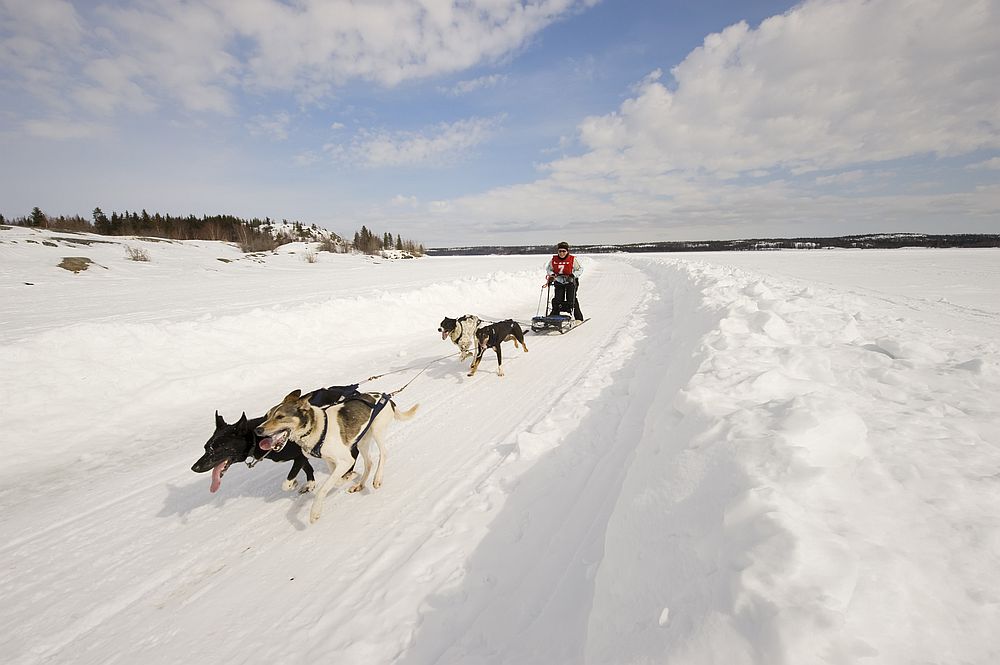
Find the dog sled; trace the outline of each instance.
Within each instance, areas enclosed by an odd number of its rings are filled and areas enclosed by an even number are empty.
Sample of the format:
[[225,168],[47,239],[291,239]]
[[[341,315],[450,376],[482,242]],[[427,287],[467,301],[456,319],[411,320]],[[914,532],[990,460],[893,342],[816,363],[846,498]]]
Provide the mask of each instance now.
[[[564,334],[586,322],[590,318],[581,320],[575,320],[572,316],[565,314],[552,312],[551,284],[549,283],[544,288],[544,296],[546,303],[544,315],[537,315],[531,318],[531,332],[538,333],[558,332]],[[540,303],[536,312],[541,310],[541,305]]]

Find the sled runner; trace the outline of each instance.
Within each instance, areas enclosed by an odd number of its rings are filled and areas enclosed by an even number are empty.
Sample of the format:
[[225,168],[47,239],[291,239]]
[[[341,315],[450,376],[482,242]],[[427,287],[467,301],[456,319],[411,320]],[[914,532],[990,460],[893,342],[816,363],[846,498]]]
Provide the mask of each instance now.
[[545,315],[537,315],[531,318],[531,330],[536,333],[541,333],[557,331],[561,334],[564,334],[589,320],[589,317],[581,321],[575,320],[572,316],[564,314],[552,312],[551,289],[551,284],[547,284],[544,289],[546,304],[546,310]]
[[575,320],[566,315],[548,315],[532,317],[531,330],[536,333],[540,333],[557,331],[563,334],[577,327],[591,319],[587,318],[581,321]]

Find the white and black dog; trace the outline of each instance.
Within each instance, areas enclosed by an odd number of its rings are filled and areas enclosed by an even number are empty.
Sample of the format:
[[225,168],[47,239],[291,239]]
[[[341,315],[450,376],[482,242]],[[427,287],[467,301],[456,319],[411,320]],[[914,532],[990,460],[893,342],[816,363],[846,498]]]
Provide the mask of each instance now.
[[472,349],[476,343],[475,334],[481,323],[480,319],[474,315],[465,315],[457,319],[445,317],[441,322],[438,329],[444,339],[450,339],[460,350],[460,361],[474,355]]
[[[316,522],[321,516],[325,497],[331,490],[356,476],[350,473],[359,451],[364,461],[364,474],[360,481],[349,488],[348,492],[357,492],[363,488],[371,469],[370,443],[373,439],[378,447],[379,458],[372,487],[377,490],[382,484],[383,467],[387,456],[384,441],[388,429],[393,420],[406,420],[414,415],[419,405],[415,405],[405,412],[397,411],[394,403],[390,400],[368,425],[377,402],[383,397],[383,393],[359,393],[343,402],[324,408],[315,406],[296,389],[270,410],[255,431],[259,436],[268,437],[268,445],[279,452],[288,441],[298,444],[306,454],[321,457],[327,464],[331,473],[316,493],[310,513],[310,522]],[[354,442],[366,427],[369,427],[359,441]]]
[[516,349],[520,343],[524,352],[528,352],[522,329],[518,322],[508,319],[481,328],[476,331],[477,349],[476,357],[472,363],[468,376],[474,376],[486,350],[492,348],[496,352],[498,365],[497,376],[504,376],[502,361],[501,344],[506,341],[513,340]]

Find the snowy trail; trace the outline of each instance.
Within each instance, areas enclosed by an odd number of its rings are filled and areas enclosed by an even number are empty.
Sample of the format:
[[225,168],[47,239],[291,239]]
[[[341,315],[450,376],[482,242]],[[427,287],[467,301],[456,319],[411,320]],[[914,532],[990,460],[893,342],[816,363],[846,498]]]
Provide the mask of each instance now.
[[[247,584],[268,587],[268,617],[286,617],[289,640],[302,639],[352,660],[370,656],[381,662],[405,650],[411,637],[400,627],[410,624],[418,635],[422,600],[463,575],[466,557],[532,460],[573,433],[588,401],[597,397],[633,350],[639,309],[650,296],[638,270],[624,264],[613,264],[587,281],[587,306],[600,310],[603,316],[567,336],[528,336],[529,354],[507,348],[504,379],[495,376],[495,360],[487,355],[476,377],[466,378],[467,365],[452,357],[434,365],[398,399],[402,407],[420,401],[418,418],[393,428],[385,485],[381,491],[331,497],[323,521],[307,529],[308,497],[284,494],[278,487],[286,467],[264,463],[251,473],[234,466],[216,497],[208,497],[206,476],[193,476],[187,468],[199,452],[191,445],[156,456],[135,468],[135,457],[108,464],[113,457],[94,453],[100,473],[51,490],[57,495],[28,499],[24,520],[10,520],[15,531],[5,547],[27,598],[46,598],[43,590],[59,583],[73,590],[59,605],[28,605],[24,631],[10,636],[13,653],[26,649],[25,662],[74,656],[76,662],[105,661],[109,655],[101,646],[118,635],[150,635],[116,657],[171,662],[177,653],[163,649],[172,629],[205,646],[205,655],[221,662],[247,650],[280,659],[284,648],[240,631],[229,636],[211,619],[244,607]],[[424,332],[403,353],[408,365],[453,348]],[[18,641],[53,624],[43,651]],[[54,536],[75,553],[67,559],[51,558]],[[371,387],[396,388],[407,376],[386,377]],[[157,418],[148,404],[135,407],[142,423]],[[584,481],[595,474],[599,456],[580,472]],[[88,597],[109,599],[80,612]],[[207,429],[180,439],[203,441]],[[120,433],[144,443],[142,431]],[[294,619],[300,612],[314,615],[314,622]],[[514,279],[537,285],[537,274]],[[563,519],[559,510],[550,512],[550,522]],[[68,506],[86,506],[67,516]],[[302,554],[316,548],[315,560]],[[37,477],[14,488],[24,490]]]
[[[245,304],[245,281],[275,301],[193,318],[134,299],[108,320],[114,303],[80,301],[66,318],[55,307],[32,312],[30,336],[16,318],[1,332],[0,371],[10,432],[28,432],[0,469],[0,589],[1,652],[10,663],[288,662],[319,659],[347,663],[829,663],[996,662],[1000,654],[989,634],[1000,619],[1000,595],[992,581],[1000,561],[1000,413],[1000,325],[993,299],[957,298],[952,281],[990,290],[1000,253],[929,254],[949,281],[918,287],[914,253],[887,253],[598,257],[590,260],[581,300],[591,322],[565,336],[528,336],[528,354],[506,347],[504,379],[489,354],[473,379],[454,355],[433,364],[396,399],[403,409],[419,401],[420,412],[391,430],[384,487],[357,495],[333,493],[318,524],[308,525],[309,497],[280,491],[287,465],[233,466],[214,496],[207,476],[190,473],[218,409],[228,418],[258,415],[287,393],[403,368],[365,387],[392,391],[454,348],[433,332],[443,314],[530,317],[540,282],[537,256],[424,261],[407,267],[359,265],[348,256],[308,268],[289,256],[272,256],[274,274],[238,266],[215,277]],[[56,304],[111,273],[93,279],[30,274]],[[887,265],[885,288],[863,281],[864,268]],[[305,276],[329,288],[292,296]],[[159,282],[149,295],[173,303],[174,292]],[[175,279],[201,279],[188,269]]]

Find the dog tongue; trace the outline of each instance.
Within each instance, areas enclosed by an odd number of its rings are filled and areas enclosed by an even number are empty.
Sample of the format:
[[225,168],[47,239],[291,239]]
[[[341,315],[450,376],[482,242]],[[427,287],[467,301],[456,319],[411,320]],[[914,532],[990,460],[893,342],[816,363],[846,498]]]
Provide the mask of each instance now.
[[270,450],[272,447],[272,441],[270,437],[267,437],[260,440],[258,446],[263,450]]
[[441,333],[443,340],[448,338],[448,334],[450,333],[444,332]]
[[210,490],[211,493],[215,493],[219,488],[221,484],[222,472],[229,460],[225,460],[213,468]]

